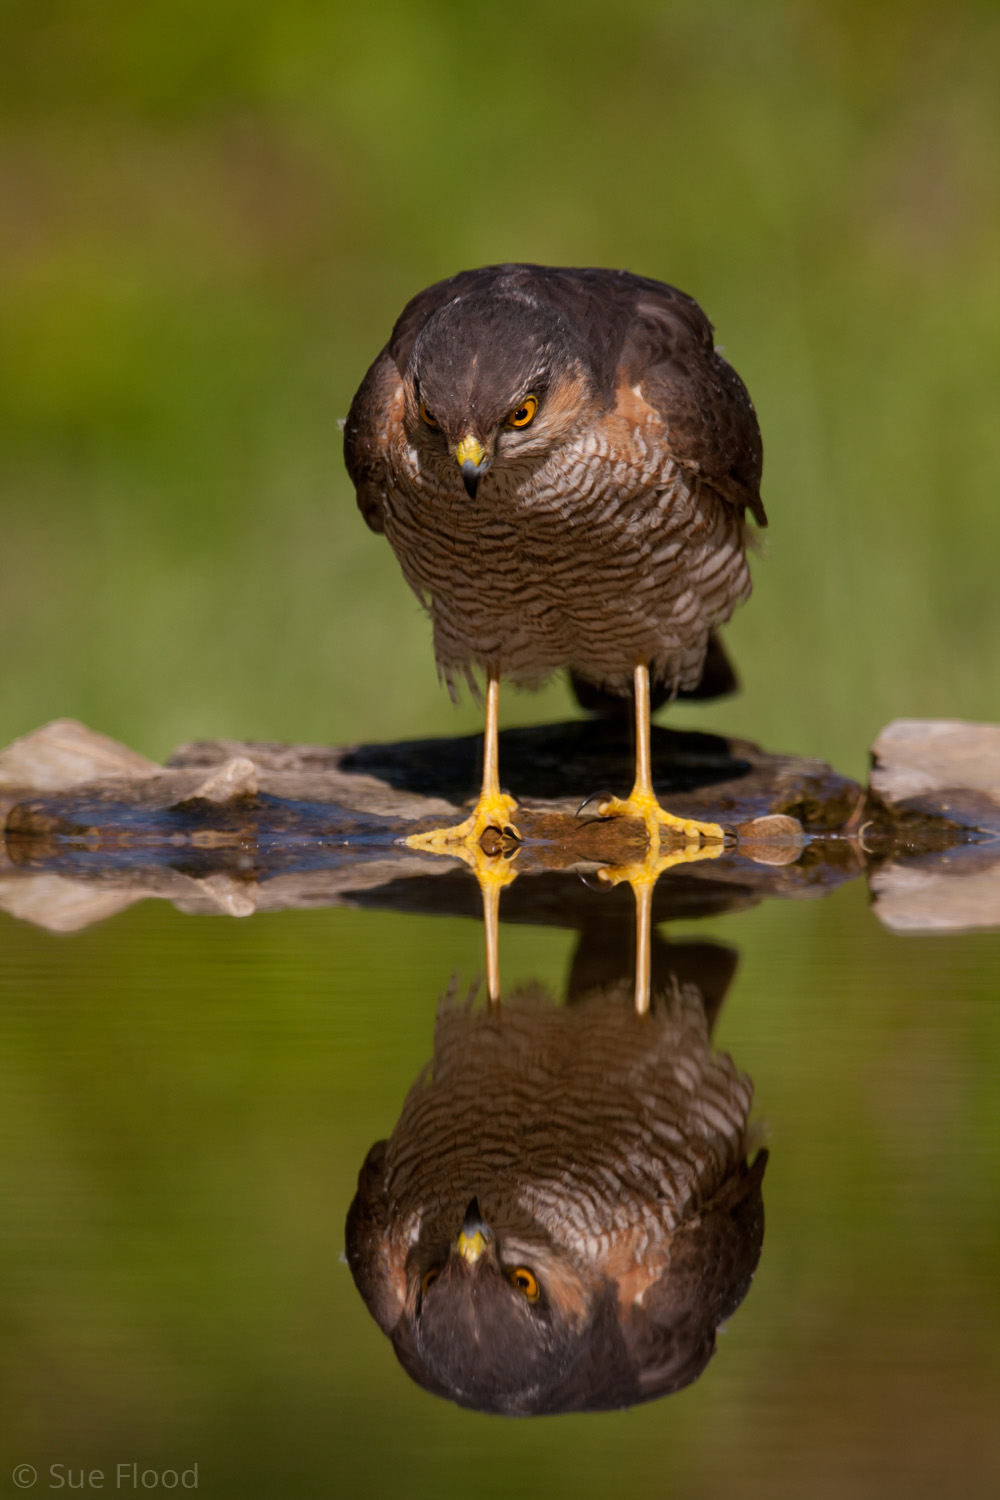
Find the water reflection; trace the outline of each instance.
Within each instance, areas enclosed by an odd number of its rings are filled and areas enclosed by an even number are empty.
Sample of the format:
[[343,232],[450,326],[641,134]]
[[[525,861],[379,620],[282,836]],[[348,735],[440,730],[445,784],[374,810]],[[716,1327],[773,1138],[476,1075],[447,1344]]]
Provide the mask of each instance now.
[[409,1375],[433,1393],[484,1411],[520,1415],[617,1408],[650,1400],[686,1386],[700,1374],[714,1351],[717,1326],[743,1301],[756,1268],[763,1238],[763,1150],[748,1164],[752,1085],[726,1054],[712,1052],[711,1028],[736,966],[735,950],[713,943],[670,943],[653,933],[649,1010],[636,1013],[634,951],[630,923],[590,927],[579,940],[563,1005],[539,984],[515,988],[497,1006],[449,992],[437,1008],[432,1059],[410,1091],[393,1132],[369,1150],[347,1221],[347,1256],[357,1287]]

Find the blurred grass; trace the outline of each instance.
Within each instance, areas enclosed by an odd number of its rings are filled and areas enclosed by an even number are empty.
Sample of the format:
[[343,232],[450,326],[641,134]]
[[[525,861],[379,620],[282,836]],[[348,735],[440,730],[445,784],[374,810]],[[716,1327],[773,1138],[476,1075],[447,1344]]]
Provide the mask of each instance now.
[[[757,595],[729,629],[746,688],[738,701],[674,715],[828,758],[858,774],[875,731],[894,714],[996,717],[1000,693],[1000,521],[995,379],[1000,362],[1000,12],[994,4],[769,0],[603,6],[542,1],[525,14],[447,0],[357,8],[322,0],[145,3],[7,0],[0,49],[0,744],[58,714],[73,714],[157,757],[185,737],[215,735],[337,741],[475,729],[475,707],[454,711],[435,680],[428,629],[387,547],[361,523],[341,461],[337,420],[407,296],[460,267],[505,259],[624,266],[678,283],[701,300],[757,402],[766,444],[765,496],[772,525],[756,567]],[[557,683],[540,696],[503,700],[507,723],[566,713],[569,695]]]

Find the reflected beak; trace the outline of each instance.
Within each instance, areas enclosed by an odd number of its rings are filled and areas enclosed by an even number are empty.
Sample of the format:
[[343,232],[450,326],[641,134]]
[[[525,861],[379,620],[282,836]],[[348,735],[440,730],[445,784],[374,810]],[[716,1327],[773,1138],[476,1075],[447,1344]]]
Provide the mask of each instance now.
[[470,498],[475,499],[481,477],[489,467],[490,460],[480,442],[473,435],[466,435],[458,444],[455,451],[455,458],[461,470],[463,482]]
[[459,1253],[468,1264],[473,1264],[483,1255],[492,1236],[490,1229],[480,1218],[478,1200],[474,1198],[467,1208],[463,1227],[457,1238],[457,1248]]

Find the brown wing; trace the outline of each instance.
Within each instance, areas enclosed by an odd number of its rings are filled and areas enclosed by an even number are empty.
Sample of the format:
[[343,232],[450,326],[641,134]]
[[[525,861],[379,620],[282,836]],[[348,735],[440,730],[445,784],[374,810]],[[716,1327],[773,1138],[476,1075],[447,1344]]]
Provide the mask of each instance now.
[[629,385],[640,383],[645,400],[662,414],[669,427],[671,449],[679,464],[709,483],[724,500],[751,511],[759,525],[766,526],[768,520],[759,494],[763,460],[762,441],[753,405],[741,378],[713,347],[712,326],[694,299],[664,284],[635,278],[639,286],[634,318],[626,336],[620,363]]
[[368,371],[352,402],[344,428],[344,459],[349,474],[356,488],[358,506],[370,528],[379,533],[384,532],[384,500],[388,485],[385,452],[389,428],[397,403],[401,406],[402,382],[387,348],[382,351]]
[[768,1154],[761,1149],[750,1166],[742,1165],[709,1203],[705,1204],[692,1220],[681,1225],[672,1244],[669,1264],[664,1274],[645,1291],[640,1305],[633,1306],[624,1332],[637,1369],[642,1400],[649,1400],[679,1388],[697,1377],[714,1351],[717,1326],[734,1313],[749,1289],[760,1257],[764,1232],[764,1213],[761,1186]]
[[374,1318],[385,1332],[392,1333],[403,1312],[406,1296],[405,1249],[401,1255],[390,1233],[388,1205],[384,1194],[387,1141],[381,1140],[371,1148],[359,1175],[358,1188],[349,1210],[345,1230],[346,1259],[355,1283]]

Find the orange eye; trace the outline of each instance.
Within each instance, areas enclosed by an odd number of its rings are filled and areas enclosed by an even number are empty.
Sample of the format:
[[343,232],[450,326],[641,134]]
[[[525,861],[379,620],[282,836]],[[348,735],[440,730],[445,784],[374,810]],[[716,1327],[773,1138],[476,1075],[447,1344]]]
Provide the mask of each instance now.
[[533,1303],[538,1301],[540,1294],[540,1290],[537,1280],[531,1271],[526,1268],[519,1267],[512,1270],[509,1274],[509,1278],[512,1284],[525,1296],[528,1301]]
[[522,428],[530,425],[538,409],[538,400],[534,395],[528,394],[520,404],[509,413],[506,424],[511,427]]
[[439,429],[440,425],[438,421],[427,409],[422,400],[418,402],[420,415],[425,423],[433,429]]
[[422,1279],[421,1286],[421,1294],[425,1296],[429,1288],[440,1275],[440,1269],[432,1269],[425,1273]]

